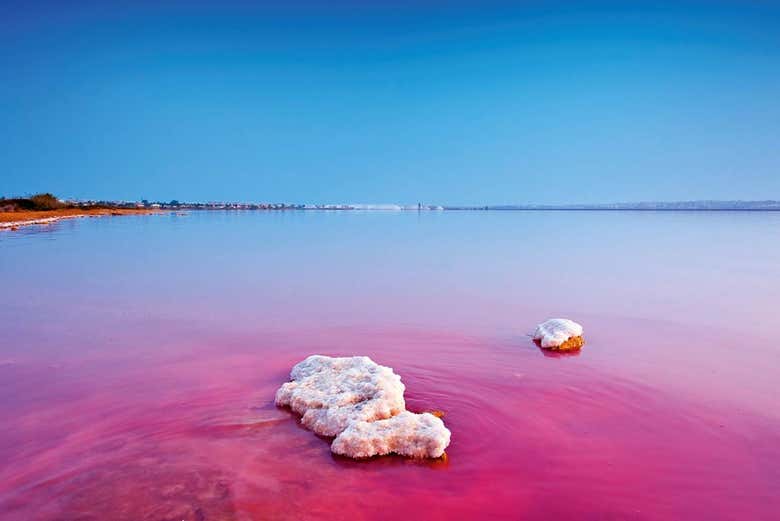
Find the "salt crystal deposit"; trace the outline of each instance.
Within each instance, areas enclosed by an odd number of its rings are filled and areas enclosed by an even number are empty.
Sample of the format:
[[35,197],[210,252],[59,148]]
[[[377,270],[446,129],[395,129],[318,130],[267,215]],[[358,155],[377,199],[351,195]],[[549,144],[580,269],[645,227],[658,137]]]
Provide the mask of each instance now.
[[550,319],[537,326],[533,336],[534,340],[538,340],[542,348],[563,350],[574,349],[579,349],[583,344],[582,338],[583,330],[581,325],[568,319]]
[[20,226],[34,225],[43,224],[49,224],[57,221],[61,219],[60,217],[50,217],[46,218],[41,218],[29,220],[19,221],[4,222],[0,222],[0,229],[11,228],[16,228]]
[[331,449],[334,453],[359,458],[394,453],[415,458],[440,457],[450,442],[450,432],[444,425],[443,421],[430,413],[417,414],[405,411],[388,419],[367,422],[363,421],[350,424],[332,443]]
[[334,453],[359,458],[394,453],[415,457],[440,457],[449,443],[450,433],[441,420],[431,414],[417,414],[406,411],[403,395],[405,388],[400,378],[391,368],[379,365],[366,356],[335,358],[314,354],[292,368],[291,381],[282,385],[276,394],[276,404],[289,407],[302,416],[302,424],[321,436],[336,436],[330,448]]
[[334,358],[314,354],[293,367],[291,374],[292,381],[282,385],[276,395],[276,404],[288,406],[294,411],[302,415],[302,423],[317,434],[328,436],[335,436],[345,429],[350,423],[388,418],[405,410],[404,387],[399,376],[393,373],[392,369],[377,364],[367,357],[356,357]]

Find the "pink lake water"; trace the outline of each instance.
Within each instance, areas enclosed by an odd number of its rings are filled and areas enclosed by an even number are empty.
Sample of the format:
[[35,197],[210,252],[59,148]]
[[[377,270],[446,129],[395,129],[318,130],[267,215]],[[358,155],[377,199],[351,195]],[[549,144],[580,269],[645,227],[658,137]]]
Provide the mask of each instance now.
[[[0,520],[570,519],[771,520],[780,513],[780,346],[777,333],[780,316],[780,212],[297,212],[197,213],[76,220],[0,234]],[[409,410],[442,410],[453,438],[445,460],[415,461],[392,456],[356,462],[331,455],[328,441],[300,427],[297,416],[273,405],[274,393],[296,362],[313,353],[333,355],[366,354],[402,375]],[[571,317],[585,325],[586,347],[575,356],[548,356],[527,337],[538,322],[553,316]]]

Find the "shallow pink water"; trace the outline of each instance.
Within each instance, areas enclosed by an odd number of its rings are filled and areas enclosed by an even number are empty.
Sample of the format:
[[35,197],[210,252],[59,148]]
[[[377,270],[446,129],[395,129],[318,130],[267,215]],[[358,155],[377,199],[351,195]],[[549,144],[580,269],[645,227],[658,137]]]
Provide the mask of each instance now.
[[[385,519],[775,519],[780,507],[780,412],[774,388],[780,372],[778,349],[771,341],[771,312],[733,293],[702,307],[693,281],[679,276],[674,306],[698,311],[685,317],[665,313],[657,273],[643,266],[648,285],[631,302],[615,298],[626,284],[610,284],[609,272],[620,280],[620,269],[598,263],[603,253],[584,251],[578,268],[591,286],[566,302],[516,291],[552,276],[522,249],[496,249],[497,265],[476,257],[439,265],[429,250],[409,260],[358,260],[349,254],[366,244],[351,221],[339,221],[355,239],[335,241],[333,257],[300,259],[291,246],[274,253],[222,239],[220,216],[178,221],[139,219],[96,221],[1,240],[3,283],[14,291],[47,278],[47,261],[60,260],[60,277],[52,277],[45,297],[36,292],[0,308],[0,320],[8,340],[0,353],[0,518],[7,520]],[[409,410],[442,409],[453,436],[446,461],[415,461],[389,457],[357,462],[330,455],[329,442],[300,427],[294,414],[273,405],[274,392],[297,361],[312,353],[339,355],[366,354],[403,376]],[[578,356],[547,356],[524,334],[558,308],[585,324],[587,345]],[[154,254],[151,271],[137,270],[127,261],[88,256],[83,245],[119,240],[138,252],[151,245],[150,230],[163,234],[170,248]],[[456,221],[435,225],[437,249],[476,223]],[[301,234],[330,233],[315,219],[302,228],[274,220],[269,226],[285,228],[296,246]],[[744,281],[757,274],[734,257],[721,266]],[[213,292],[214,277],[197,284],[203,272],[244,259],[215,276],[226,292]],[[760,326],[746,331],[724,317],[752,313]],[[208,244],[204,254],[171,262],[190,242]],[[731,224],[681,221],[676,228],[718,226],[727,239]],[[271,231],[251,228],[257,216],[236,218],[246,234]],[[779,221],[741,223],[763,233]],[[741,285],[759,303],[768,289]],[[764,267],[765,284],[777,284],[776,269]],[[598,229],[607,217],[579,214]],[[350,283],[389,284],[383,292]],[[686,268],[684,262],[664,268],[665,275]],[[516,298],[500,291],[499,274]],[[393,228],[409,224],[381,221],[375,226]],[[640,225],[655,230],[668,224],[663,221]],[[276,293],[285,281],[293,295]],[[338,219],[379,219],[366,214]],[[296,278],[284,270],[301,267]]]

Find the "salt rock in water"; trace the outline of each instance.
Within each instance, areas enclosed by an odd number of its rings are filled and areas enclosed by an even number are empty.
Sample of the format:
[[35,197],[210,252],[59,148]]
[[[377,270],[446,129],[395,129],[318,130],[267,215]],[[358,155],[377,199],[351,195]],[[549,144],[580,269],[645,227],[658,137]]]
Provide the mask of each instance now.
[[393,453],[416,458],[441,457],[450,441],[450,432],[444,425],[442,420],[430,413],[417,414],[407,411],[387,419],[370,422],[361,421],[353,423],[334,439],[331,449],[334,453],[359,458]]
[[581,348],[584,343],[582,336],[583,330],[581,325],[571,320],[557,318],[559,319],[550,319],[538,325],[533,335],[533,339],[539,341],[542,348],[554,350],[575,350]]
[[276,394],[276,404],[290,407],[294,411],[302,415],[302,424],[319,435],[335,436],[347,428],[349,424],[358,421],[371,421],[388,418],[405,410],[404,393],[405,388],[400,379],[390,368],[376,364],[368,357],[363,356],[336,358],[318,355],[313,355],[292,367],[291,382],[283,384]]
[[325,436],[336,436],[330,449],[335,453],[357,458],[394,453],[415,457],[440,457],[449,443],[450,433],[440,419],[430,414],[417,414],[406,411],[403,395],[405,388],[400,378],[390,368],[376,364],[368,356],[332,357],[313,355],[294,366],[291,372],[291,381],[282,385],[276,394],[276,404],[289,407],[302,416],[302,424],[316,433]]

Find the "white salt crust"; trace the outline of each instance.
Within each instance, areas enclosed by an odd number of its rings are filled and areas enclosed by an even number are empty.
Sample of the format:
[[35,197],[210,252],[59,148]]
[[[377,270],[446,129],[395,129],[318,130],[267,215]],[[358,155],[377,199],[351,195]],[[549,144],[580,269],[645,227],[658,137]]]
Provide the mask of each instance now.
[[450,432],[444,425],[443,420],[429,413],[417,414],[405,411],[391,418],[369,422],[363,421],[351,423],[331,444],[331,452],[356,458],[360,458],[393,453],[416,458],[439,457],[443,454],[450,441]]
[[8,222],[4,222],[0,223],[0,229],[11,228],[15,228],[23,226],[35,225],[42,224],[49,224],[57,221],[61,219],[61,217],[51,217],[47,218],[42,218],[22,221]]
[[581,325],[571,320],[557,318],[555,319],[550,319],[538,325],[534,333],[533,338],[540,341],[541,347],[545,348],[558,347],[570,338],[580,336],[584,333]]
[[291,372],[291,381],[282,385],[276,394],[276,404],[289,407],[302,416],[302,424],[319,435],[336,436],[330,448],[334,453],[357,458],[394,453],[415,457],[440,457],[449,443],[450,433],[441,420],[430,414],[417,414],[406,411],[403,395],[405,388],[400,378],[390,368],[376,364],[368,356],[332,357],[313,355],[294,366]]

